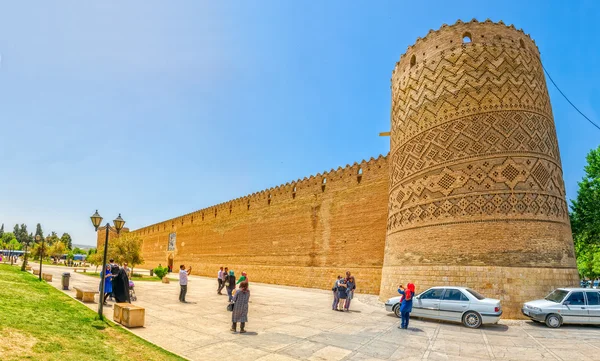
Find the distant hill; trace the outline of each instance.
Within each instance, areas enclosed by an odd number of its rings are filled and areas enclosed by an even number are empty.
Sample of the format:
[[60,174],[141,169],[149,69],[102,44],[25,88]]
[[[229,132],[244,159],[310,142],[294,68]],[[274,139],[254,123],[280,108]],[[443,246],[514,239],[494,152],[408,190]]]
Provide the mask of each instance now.
[[87,250],[86,251],[92,248],[95,248],[95,246],[86,245],[76,244],[72,244],[73,248],[77,247],[83,250]]

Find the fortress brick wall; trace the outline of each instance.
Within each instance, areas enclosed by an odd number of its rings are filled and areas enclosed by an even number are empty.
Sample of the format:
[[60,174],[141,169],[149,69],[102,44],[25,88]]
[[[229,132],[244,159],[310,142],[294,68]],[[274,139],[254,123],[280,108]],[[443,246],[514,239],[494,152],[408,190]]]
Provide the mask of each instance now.
[[[555,126],[539,52],[533,40],[521,30],[500,23],[474,21],[443,26],[410,46],[395,67],[391,81],[392,102],[390,155],[283,185],[134,231],[143,241],[143,254],[147,268],[172,261],[175,269],[181,264],[192,265],[196,274],[215,277],[220,266],[228,266],[237,272],[247,271],[251,281],[329,289],[337,275],[349,269],[357,276],[358,292],[379,294],[382,300],[397,295],[396,285],[413,281],[420,292],[432,286],[447,285],[469,286],[502,302],[505,318],[519,318],[522,302],[542,297],[554,288],[578,285],[578,277]],[[174,250],[168,250],[170,233],[176,236]]]
[[392,78],[391,148],[389,158],[390,175],[387,234],[381,290],[381,299],[394,295],[398,282],[414,281],[421,291],[435,285],[461,285],[473,287],[487,296],[501,299],[507,317],[519,317],[522,302],[542,297],[554,287],[575,286],[578,280],[556,132],[539,52],[533,40],[521,30],[490,21],[480,22],[474,20],[468,23],[461,22],[433,31],[410,47],[396,65]]
[[[227,266],[235,271],[237,276],[246,270],[251,281],[327,289],[331,288],[336,276],[350,270],[357,278],[359,292],[378,294],[381,280],[387,216],[388,180],[387,158],[380,157],[276,187],[133,231],[143,240],[144,267],[166,266],[171,256],[175,271],[180,264],[191,265],[194,274],[215,277],[220,266]],[[175,250],[168,251],[169,236],[172,232],[176,234]]]

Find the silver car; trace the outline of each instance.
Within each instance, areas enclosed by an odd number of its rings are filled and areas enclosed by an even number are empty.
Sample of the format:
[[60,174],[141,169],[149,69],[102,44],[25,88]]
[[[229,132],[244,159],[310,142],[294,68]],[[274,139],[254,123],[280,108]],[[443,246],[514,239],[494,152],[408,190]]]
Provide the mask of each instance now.
[[[487,298],[472,289],[462,287],[444,286],[431,288],[414,297],[411,316],[448,321],[460,322],[467,327],[472,328],[477,328],[484,324],[494,324],[498,322],[502,314],[500,300]],[[390,298],[385,304],[386,310],[390,312],[394,312],[400,318],[400,303],[402,296]]]
[[555,290],[543,299],[527,302],[522,306],[522,313],[526,316],[537,322],[544,322],[548,327],[557,328],[564,324],[600,324],[600,290],[585,288],[560,288]]

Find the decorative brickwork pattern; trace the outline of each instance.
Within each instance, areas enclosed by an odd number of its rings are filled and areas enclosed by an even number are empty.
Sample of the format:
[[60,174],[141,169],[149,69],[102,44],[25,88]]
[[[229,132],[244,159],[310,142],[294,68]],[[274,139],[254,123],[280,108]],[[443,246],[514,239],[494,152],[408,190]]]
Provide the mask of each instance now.
[[[407,276],[397,272],[409,265],[448,265],[514,267],[557,267],[566,269],[571,276],[576,275],[575,262],[557,139],[548,93],[537,47],[528,35],[511,27],[489,21],[481,23],[474,20],[468,23],[459,22],[430,33],[411,47],[396,65],[392,78],[392,100],[389,201],[386,246],[381,293],[389,292],[394,278]],[[433,273],[424,280],[426,285],[444,284],[437,274]],[[491,296],[503,297],[496,288],[491,288]],[[497,282],[501,289],[507,282],[500,277]],[[569,285],[575,277],[568,277]],[[532,295],[527,289],[523,294]]]

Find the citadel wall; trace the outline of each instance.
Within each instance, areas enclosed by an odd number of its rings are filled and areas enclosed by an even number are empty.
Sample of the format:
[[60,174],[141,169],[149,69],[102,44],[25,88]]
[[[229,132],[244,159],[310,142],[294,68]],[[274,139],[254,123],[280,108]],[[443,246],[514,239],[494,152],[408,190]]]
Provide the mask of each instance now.
[[[330,289],[336,276],[349,270],[356,275],[358,292],[378,294],[381,280],[387,215],[388,179],[387,157],[380,157],[276,187],[133,231],[143,240],[144,267],[166,266],[171,256],[176,271],[180,264],[191,265],[195,275],[216,277],[219,266],[227,266],[239,275],[245,270],[252,281],[297,286]],[[167,251],[170,233],[177,235],[175,251]]]
[[384,299],[394,294],[398,282],[415,281],[421,291],[431,286],[448,284],[470,286],[490,297],[501,299],[507,317],[519,317],[521,302],[542,297],[554,287],[576,285],[578,280],[557,140],[549,97],[538,50],[532,38],[511,26],[473,20],[432,31],[409,48],[396,65],[392,78],[392,116],[391,125],[389,218],[380,298]]
[[[542,297],[553,288],[576,285],[578,280],[556,132],[539,53],[534,41],[520,30],[502,23],[473,21],[461,22],[433,31],[410,47],[397,63],[391,79],[392,97],[391,142],[390,155],[273,188],[133,231],[143,240],[144,268],[168,263],[171,258],[175,269],[181,264],[192,265],[195,274],[215,277],[219,266],[228,266],[237,272],[248,271],[251,281],[329,289],[335,276],[348,269],[357,276],[358,292],[379,294],[382,300],[395,295],[398,283],[414,282],[420,292],[431,286],[448,285],[469,286],[501,301],[507,318],[519,318],[522,302]],[[175,250],[168,251],[169,234],[176,235]],[[99,242],[105,238],[98,232]]]

